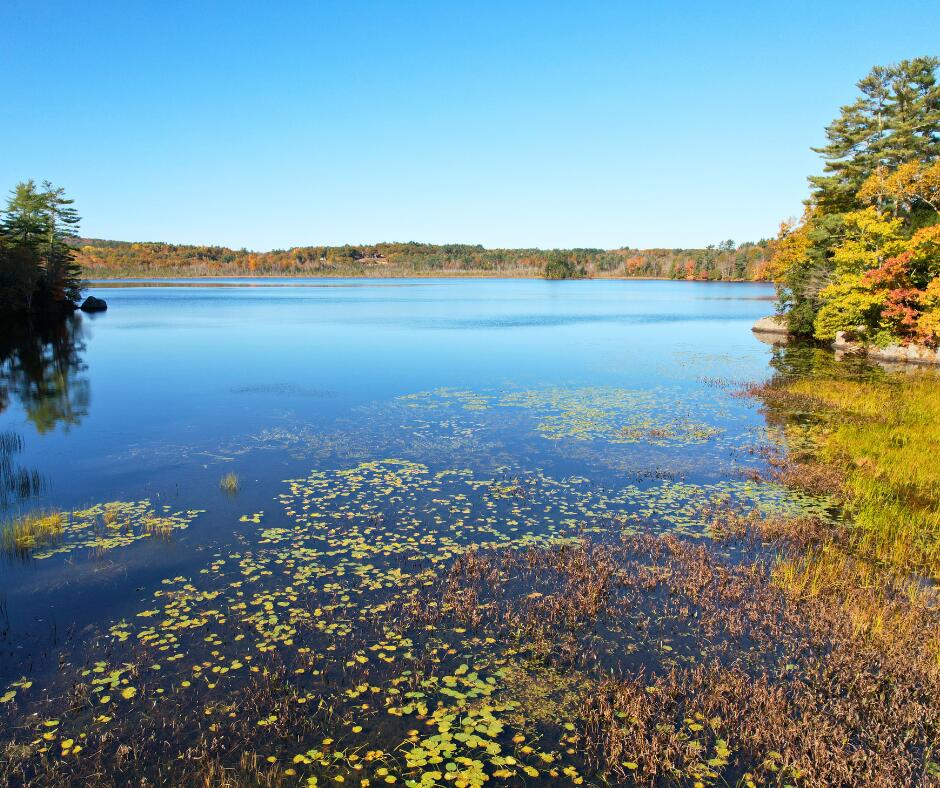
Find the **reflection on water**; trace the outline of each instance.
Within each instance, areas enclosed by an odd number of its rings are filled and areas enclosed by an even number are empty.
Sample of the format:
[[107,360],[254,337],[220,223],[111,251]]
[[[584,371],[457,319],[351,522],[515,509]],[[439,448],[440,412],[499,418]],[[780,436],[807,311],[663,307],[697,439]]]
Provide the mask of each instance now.
[[79,424],[87,413],[90,396],[89,381],[79,375],[86,370],[81,356],[84,350],[82,319],[78,314],[64,320],[46,324],[6,326],[0,334],[0,412],[9,407],[12,400],[19,404],[39,433],[45,433],[60,425],[66,428]]
[[[4,325],[0,334],[0,414],[13,405],[21,408],[27,419],[39,434],[47,433],[60,424],[66,429],[78,424],[87,412],[90,397],[88,380],[77,376],[85,370],[81,358],[83,349],[81,316],[73,316],[63,321],[47,324],[22,325],[18,324]],[[24,436],[13,428],[0,432],[0,510],[22,502],[43,491],[43,479],[38,470],[20,465],[16,458],[25,448]]]
[[0,507],[7,507],[13,503],[25,500],[31,496],[39,493],[42,488],[42,478],[37,470],[21,467],[15,461],[14,456],[23,450],[23,439],[21,435],[12,431],[5,431],[0,434]]

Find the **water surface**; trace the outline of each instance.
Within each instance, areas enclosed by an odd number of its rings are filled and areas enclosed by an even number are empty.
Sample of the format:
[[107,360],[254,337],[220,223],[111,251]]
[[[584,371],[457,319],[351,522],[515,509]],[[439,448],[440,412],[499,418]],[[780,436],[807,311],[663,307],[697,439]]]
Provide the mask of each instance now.
[[[129,282],[90,289],[109,302],[106,314],[83,316],[49,334],[7,338],[4,348],[0,431],[6,438],[4,516],[39,509],[62,512],[70,525],[58,540],[15,555],[7,551],[0,574],[4,622],[0,678],[26,710],[34,695],[50,703],[80,665],[113,664],[121,648],[147,649],[162,630],[145,628],[163,607],[167,587],[208,588],[239,611],[243,580],[265,607],[282,593],[295,604],[298,584],[350,608],[329,627],[311,630],[312,648],[327,634],[333,651],[342,637],[366,638],[354,622],[423,584],[422,574],[474,544],[560,539],[588,530],[643,529],[706,537],[704,505],[811,506],[774,485],[748,482],[746,471],[762,464],[753,447],[764,438],[764,418],[731,384],[768,377],[773,349],[754,337],[749,326],[771,311],[772,288],[758,284],[614,281],[424,280],[225,280],[209,282]],[[213,606],[191,645],[180,634],[162,643],[163,659],[152,692],[173,692],[205,641],[239,665],[254,652],[297,648],[293,636],[271,634],[271,623],[250,619],[245,655],[236,641],[212,634]],[[240,478],[237,494],[222,491],[219,478],[231,472]],[[299,610],[286,619],[294,630],[310,615]],[[155,698],[138,678],[133,689]],[[286,561],[290,585],[277,578]],[[28,676],[30,688],[9,683]]]

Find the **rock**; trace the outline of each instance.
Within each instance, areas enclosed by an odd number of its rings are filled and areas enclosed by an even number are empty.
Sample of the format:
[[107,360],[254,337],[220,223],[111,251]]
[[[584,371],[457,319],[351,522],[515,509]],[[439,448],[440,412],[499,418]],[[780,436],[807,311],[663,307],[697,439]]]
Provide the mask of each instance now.
[[903,363],[910,364],[929,364],[940,365],[940,352],[922,345],[912,344],[906,346],[898,345],[890,345],[883,347],[868,345],[855,339],[855,332],[841,332],[836,333],[836,338],[831,347],[840,354],[853,354],[864,355],[875,361],[893,364]]
[[752,331],[756,333],[785,335],[789,335],[789,330],[784,320],[778,316],[768,316],[758,320],[752,327]]
[[850,354],[860,354],[865,352],[865,346],[860,342],[856,340],[854,333],[843,331],[838,331],[835,340],[832,344],[832,348],[838,352]]
[[107,303],[102,299],[97,298],[93,296],[88,296],[81,305],[80,309],[85,312],[101,312],[107,310]]

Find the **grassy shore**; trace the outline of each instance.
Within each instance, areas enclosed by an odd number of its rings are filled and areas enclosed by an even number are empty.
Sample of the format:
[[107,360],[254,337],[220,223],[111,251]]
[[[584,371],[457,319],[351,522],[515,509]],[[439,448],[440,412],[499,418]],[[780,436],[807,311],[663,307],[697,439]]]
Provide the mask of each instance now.
[[801,378],[764,388],[760,393],[773,409],[799,409],[813,414],[812,423],[791,425],[791,433],[800,432],[809,440],[810,450],[793,456],[785,475],[794,483],[814,483],[826,478],[834,486],[853,522],[849,543],[855,553],[896,571],[921,573],[933,579],[940,579],[940,463],[936,454],[940,441],[940,378],[927,372],[865,380],[830,377]]
[[834,495],[845,513],[845,526],[804,541],[805,549],[785,555],[775,569],[775,580],[793,597],[820,599],[843,613],[856,630],[894,651],[903,643],[940,671],[940,633],[935,624],[940,603],[935,582],[940,578],[940,463],[936,454],[940,441],[940,377],[929,372],[859,377],[847,376],[834,373],[782,379],[753,391],[763,400],[772,419],[784,422],[789,450],[785,458],[778,459],[776,476],[789,485]]

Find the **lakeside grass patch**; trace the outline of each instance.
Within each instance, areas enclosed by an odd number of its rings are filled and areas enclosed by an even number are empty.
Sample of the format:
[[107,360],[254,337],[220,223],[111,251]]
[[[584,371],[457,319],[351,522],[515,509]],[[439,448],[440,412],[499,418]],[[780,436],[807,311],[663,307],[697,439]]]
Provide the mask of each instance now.
[[763,538],[786,543],[798,549],[784,549],[773,573],[773,580],[789,597],[799,600],[815,600],[841,612],[856,634],[877,645],[881,653],[913,650],[932,671],[940,672],[940,632],[935,623],[940,604],[936,581],[940,576],[940,466],[935,453],[940,443],[940,378],[927,372],[900,375],[844,376],[835,368],[829,374],[790,378],[784,377],[751,391],[765,402],[770,420],[784,424],[786,456],[772,461],[777,479],[800,490],[825,488],[839,500],[846,516],[843,527],[770,533],[763,521],[747,524]]
[[865,380],[815,376],[778,382],[755,390],[770,409],[809,411],[815,422],[810,426],[794,425],[793,430],[809,430],[814,448],[783,469],[782,475],[797,486],[800,478],[837,480],[844,507],[854,523],[848,538],[853,554],[874,560],[895,571],[920,573],[933,579],[940,579],[940,461],[936,455],[940,440],[940,378],[928,373]]

